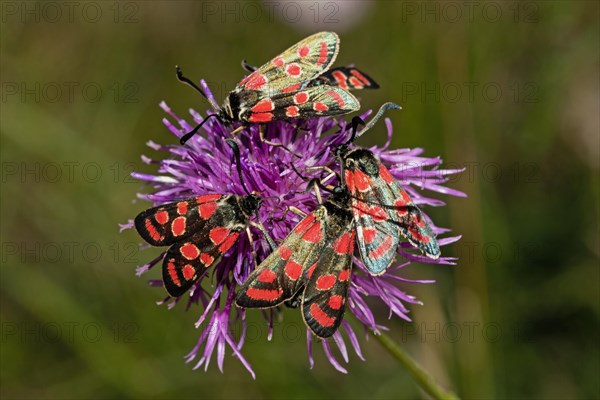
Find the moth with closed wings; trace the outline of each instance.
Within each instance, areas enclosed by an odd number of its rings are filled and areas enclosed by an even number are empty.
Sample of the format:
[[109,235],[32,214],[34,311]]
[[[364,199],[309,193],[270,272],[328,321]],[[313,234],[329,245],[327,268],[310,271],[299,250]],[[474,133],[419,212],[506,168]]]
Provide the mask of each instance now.
[[267,123],[272,121],[338,115],[357,111],[360,107],[360,102],[348,90],[379,87],[374,80],[364,73],[353,67],[342,67],[330,70],[331,66],[335,60],[339,51],[339,36],[333,32],[319,32],[308,37],[295,44],[257,69],[248,66],[244,68],[254,71],[247,76],[229,93],[221,108],[217,105],[196,85],[182,74],[181,70],[177,67],[177,75],[180,80],[192,86],[208,99],[217,113],[209,115],[191,131],[180,138],[183,144],[192,137],[209,118],[213,117],[228,125],[235,122],[250,123]]

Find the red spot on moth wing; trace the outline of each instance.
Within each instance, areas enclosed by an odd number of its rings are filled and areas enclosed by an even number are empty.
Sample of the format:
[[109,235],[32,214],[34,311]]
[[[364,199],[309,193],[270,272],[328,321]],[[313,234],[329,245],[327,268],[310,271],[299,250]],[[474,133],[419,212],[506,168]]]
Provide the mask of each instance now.
[[275,57],[272,61],[272,64],[276,67],[282,67],[285,63],[284,59],[282,57],[278,56],[279,57]]
[[223,254],[224,253],[230,249],[237,240],[239,233],[235,232],[234,232],[226,238],[223,242],[219,247],[219,252],[220,250]]
[[196,200],[197,204],[201,204],[209,202],[213,202],[220,199],[223,196],[219,194],[205,194],[207,195],[202,195],[197,197]]
[[387,211],[383,208],[378,206],[371,206],[369,210],[368,215],[372,217],[376,222],[380,222],[384,221],[388,219],[388,215]]
[[354,185],[358,191],[363,192],[369,191],[371,188],[371,180],[369,176],[360,170],[355,168],[354,173]]
[[365,244],[369,244],[373,242],[377,234],[377,232],[375,228],[371,227],[363,227],[362,230],[363,236],[363,240]]
[[310,214],[304,218],[294,229],[294,232],[298,234],[302,234],[303,233],[312,225],[315,220],[315,218],[314,214]]
[[328,315],[315,303],[311,304],[309,312],[312,318],[322,326],[325,327],[329,327],[333,326],[335,322],[335,318],[333,318]]
[[215,202],[207,202],[209,203],[204,203],[199,205],[198,210],[200,217],[206,220],[208,220],[214,213],[217,209],[219,205]]
[[381,242],[377,248],[373,250],[369,253],[369,257],[374,259],[378,259],[384,255],[392,248],[393,240],[393,239],[391,235],[387,235],[383,242]]
[[284,271],[287,276],[290,280],[296,281],[300,276],[302,273],[302,265],[299,264],[293,260],[289,260],[286,264]]
[[206,253],[202,253],[199,258],[202,263],[205,267],[208,267],[213,263],[214,259],[210,254]]
[[243,81],[243,85],[245,89],[250,90],[261,90],[261,89],[267,82],[267,80],[265,76],[257,71],[256,71],[251,74]]
[[353,232],[347,232],[341,236],[334,242],[333,247],[334,251],[339,254],[348,254],[352,253],[353,247],[353,241],[354,237]]
[[311,265],[307,271],[307,278],[310,279],[317,265],[317,262],[316,262],[312,265]]
[[255,113],[261,113],[268,112],[274,110],[274,102],[268,99],[264,99],[259,101],[256,105],[251,108],[251,111]]
[[194,278],[196,274],[196,271],[191,264],[186,264],[183,268],[182,270],[184,278],[188,281],[193,279]]
[[162,211],[158,211],[155,215],[155,219],[158,223],[162,225],[169,221],[169,217],[168,212],[163,210]]
[[145,223],[145,228],[149,235],[154,241],[159,242],[163,240],[164,240],[164,236],[162,236],[152,224],[150,220],[146,218]]
[[371,83],[361,72],[356,69],[353,69],[349,72],[356,77],[366,86],[370,86],[371,84]]
[[333,101],[336,101],[340,109],[344,108],[345,102],[342,97],[338,92],[331,90],[325,92],[335,100]]
[[294,96],[294,103],[297,104],[302,104],[308,101],[309,96],[307,92],[300,92],[295,95]]
[[360,89],[364,87],[364,86],[361,81],[354,77],[350,77],[349,80],[350,84],[355,88]]
[[307,46],[305,45],[298,48],[298,54],[300,58],[304,58],[305,57],[310,53],[310,48]]
[[181,216],[176,218],[175,218],[171,226],[171,230],[173,235],[175,236],[179,236],[183,235],[186,231],[186,217]]
[[169,259],[168,263],[167,264],[167,269],[168,275],[173,283],[177,286],[181,287],[181,283],[177,274],[175,263],[174,264],[175,259]]
[[326,62],[328,57],[328,47],[326,42],[324,41],[323,40],[320,44],[320,48],[319,57],[316,64],[319,66]]
[[299,83],[297,83],[281,89],[281,92],[286,93],[291,92],[295,92],[299,90],[301,86],[301,84]]
[[328,110],[329,108],[325,103],[321,102],[315,102],[313,106],[313,109],[316,111],[320,112],[324,112]]
[[276,279],[277,275],[277,274],[268,269],[266,269],[257,277],[258,281],[266,283],[271,283]]
[[299,64],[295,63],[292,63],[286,67],[286,72],[289,76],[293,77],[297,77],[301,74],[302,70],[302,69]]
[[179,215],[184,215],[187,213],[188,209],[188,205],[187,201],[183,201],[178,203],[177,204],[177,211]]
[[401,189],[400,192],[400,198],[399,198],[395,201],[395,205],[408,205],[412,203],[412,200],[408,194],[404,189]]
[[306,241],[312,243],[316,243],[320,242],[323,238],[323,236],[321,224],[319,221],[315,221],[313,225],[302,235],[302,238]]
[[316,282],[316,289],[321,291],[326,290],[330,290],[334,285],[337,280],[336,276],[334,275],[329,274],[327,275],[319,276]]
[[346,81],[347,81],[347,76],[342,72],[340,70],[332,72],[332,75],[336,81],[339,87],[343,88],[344,89],[349,89],[349,88]]
[[399,216],[403,217],[408,214],[407,204],[403,198],[399,198],[401,199],[397,199],[394,203],[395,208],[396,206],[396,211]]
[[380,176],[386,183],[390,184],[394,182],[394,178],[393,177],[390,173],[388,169],[382,164],[380,164],[379,168],[379,172]]
[[338,277],[339,280],[342,281],[348,281],[350,277],[350,269],[345,269],[341,271]]
[[191,243],[186,243],[180,247],[180,252],[182,256],[189,260],[192,260],[197,258],[200,254],[198,247]]
[[277,249],[277,251],[280,257],[284,260],[288,260],[292,253],[292,251],[288,246],[282,245]]
[[252,113],[248,119],[249,122],[253,122],[258,123],[268,122],[272,121],[273,117],[273,113]]
[[347,184],[348,189],[351,193],[355,193],[356,187],[355,189],[353,172],[351,170],[347,169],[344,171],[344,175],[346,186]]
[[298,117],[299,113],[299,108],[296,106],[290,106],[288,107],[287,107],[285,112],[286,116],[291,118]]
[[265,289],[249,288],[245,294],[250,298],[254,300],[274,301],[281,297],[282,293],[283,293],[282,289]]
[[408,230],[413,239],[420,243],[426,244],[430,242],[430,237],[427,235],[423,235],[416,229],[411,227]]
[[420,228],[424,228],[426,224],[425,221],[420,213],[416,213],[418,214],[414,214],[412,218],[414,224],[418,226]]
[[328,301],[328,305],[331,309],[335,310],[339,310],[344,303],[344,298],[340,295],[335,295],[330,297]]
[[230,231],[228,228],[222,227],[218,227],[211,229],[209,233],[209,237],[214,244],[217,245],[221,244],[226,238],[229,235]]

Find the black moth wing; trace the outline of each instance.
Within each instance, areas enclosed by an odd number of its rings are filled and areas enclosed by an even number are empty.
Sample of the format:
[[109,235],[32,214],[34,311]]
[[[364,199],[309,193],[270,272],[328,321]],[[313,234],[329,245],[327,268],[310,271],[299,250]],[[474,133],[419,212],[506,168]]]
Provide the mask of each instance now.
[[304,321],[312,332],[319,337],[326,338],[334,334],[342,321],[345,310],[351,276],[351,272],[355,242],[355,236],[354,221],[351,213],[346,209],[340,208],[330,203],[325,203],[324,207],[329,208],[328,217],[324,240],[327,244],[321,251],[314,271],[307,271],[307,277],[308,281],[302,297],[302,310]]
[[299,291],[305,286],[307,271],[313,269],[326,244],[323,238],[323,231],[327,221],[327,210],[322,206],[298,223],[277,249],[261,262],[259,266],[249,275],[238,291],[236,298],[236,303],[239,307],[250,308],[270,308],[278,305],[297,296]]
[[174,297],[179,297],[192,287],[204,271],[219,262],[224,254],[235,244],[239,236],[239,232],[247,226],[247,216],[242,210],[240,196],[211,194],[195,197],[179,202],[156,207],[141,213],[136,219],[136,227],[144,239],[155,245],[171,245],[167,251],[163,260],[163,282],[168,293]]
[[182,240],[190,236],[195,232],[204,228],[208,221],[219,207],[227,206],[230,196],[224,196],[220,194],[208,194],[200,196],[193,197],[177,202],[169,203],[146,210],[137,215],[134,221],[136,229],[140,235],[145,241],[154,246],[166,246]]
[[327,85],[332,86],[338,86],[346,90],[375,89],[380,87],[375,80],[365,73],[354,67],[348,66],[339,67],[333,68],[325,72],[309,83],[309,86]]

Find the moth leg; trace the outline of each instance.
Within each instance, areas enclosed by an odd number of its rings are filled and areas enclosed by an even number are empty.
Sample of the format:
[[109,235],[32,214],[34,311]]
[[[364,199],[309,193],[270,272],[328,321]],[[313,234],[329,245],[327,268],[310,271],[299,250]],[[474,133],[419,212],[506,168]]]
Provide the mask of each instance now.
[[231,132],[230,134],[232,137],[239,132],[244,129],[244,125],[240,126]]
[[301,158],[301,156],[295,153],[281,143],[278,143],[267,140],[264,136],[264,125],[262,124],[260,125],[259,126],[259,136],[261,141],[274,147],[281,147],[293,155],[298,158]]
[[289,206],[288,209],[289,211],[294,213],[302,217],[303,218],[304,218],[308,215],[306,213],[299,209],[294,206]]
[[[254,227],[260,230],[261,232],[265,237],[268,243],[272,250],[274,250],[278,247],[268,233],[266,229],[261,222],[257,223],[249,220],[249,224]],[[249,229],[247,228],[246,227],[248,235],[250,236]]]
[[253,259],[255,267],[256,268],[259,264],[258,265],[257,255],[254,246],[254,242],[248,225],[246,228],[246,233],[248,237],[249,242],[252,250]]

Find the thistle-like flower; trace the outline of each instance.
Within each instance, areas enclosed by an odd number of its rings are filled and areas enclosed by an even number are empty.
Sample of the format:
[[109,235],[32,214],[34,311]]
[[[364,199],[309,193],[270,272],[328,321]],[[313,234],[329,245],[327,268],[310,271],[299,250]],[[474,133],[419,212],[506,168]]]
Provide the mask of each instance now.
[[[160,145],[148,142],[152,149],[166,154],[166,158],[158,159],[141,156],[144,163],[158,166],[158,173],[153,175],[134,172],[132,176],[151,185],[152,192],[137,196],[158,205],[178,201],[188,197],[211,193],[246,195],[246,188],[265,199],[253,219],[262,224],[276,243],[280,242],[300,220],[299,215],[287,212],[292,205],[309,214],[319,205],[314,192],[306,190],[308,182],[296,172],[304,170],[307,177],[323,177],[323,169],[309,167],[327,167],[334,171],[340,169],[333,150],[349,140],[350,130],[340,118],[324,117],[311,119],[273,122],[264,126],[265,140],[283,143],[286,148],[274,146],[260,139],[259,125],[250,125],[240,132],[236,140],[241,151],[240,164],[242,183],[230,148],[226,143],[232,129],[214,118],[204,124],[201,131],[184,145]],[[186,308],[200,305],[200,316],[195,326],[202,329],[198,342],[187,356],[187,362],[196,361],[195,368],[207,368],[215,350],[218,368],[222,371],[226,347],[230,347],[234,354],[254,377],[250,364],[241,353],[246,333],[245,311],[235,306],[235,291],[255,267],[254,256],[260,262],[272,251],[262,231],[251,227],[252,242],[244,234],[215,267],[203,274],[189,293],[178,298],[167,297],[161,302],[173,307],[182,300],[187,302]],[[389,308],[389,318],[394,315],[409,321],[407,304],[422,304],[402,289],[407,283],[431,283],[425,280],[409,280],[401,277],[398,271],[413,262],[453,265],[456,260],[447,256],[434,260],[418,254],[408,242],[401,245],[398,253],[404,260],[379,276],[369,275],[359,258],[355,259],[348,296],[346,317],[353,315],[366,329],[377,333],[385,327],[377,323],[374,314],[367,304],[366,297],[376,297]],[[392,123],[386,118],[388,141],[384,146],[370,148],[409,194],[416,205],[443,206],[444,202],[426,196],[426,191],[464,197],[461,192],[443,186],[448,176],[461,171],[438,169],[442,159],[422,157],[423,149],[388,149],[392,136]],[[349,358],[344,335],[358,356],[364,360],[356,333],[347,321],[343,321],[340,329],[328,340],[320,341],[327,358],[336,369],[345,373],[345,369],[332,353],[330,346],[335,345],[347,363]],[[197,111],[190,110],[194,125],[176,115],[164,102],[160,107],[170,116],[162,121],[178,139],[204,119]],[[137,269],[138,276],[144,274],[162,260],[163,254]],[[308,353],[310,366],[314,364],[312,355],[313,335],[307,330]],[[438,237],[439,245],[443,246],[458,240],[458,236],[442,238]],[[431,224],[434,233],[439,236],[450,230]],[[210,100],[215,99],[203,80],[200,85]],[[324,183],[337,185],[337,177],[328,174]],[[272,327],[273,313],[266,313],[268,326]],[[235,334],[232,325],[240,322],[241,331]],[[150,280],[151,285],[162,287],[162,280]],[[203,279],[212,274],[210,284],[202,284]],[[130,228],[134,225],[131,221],[121,227]]]

